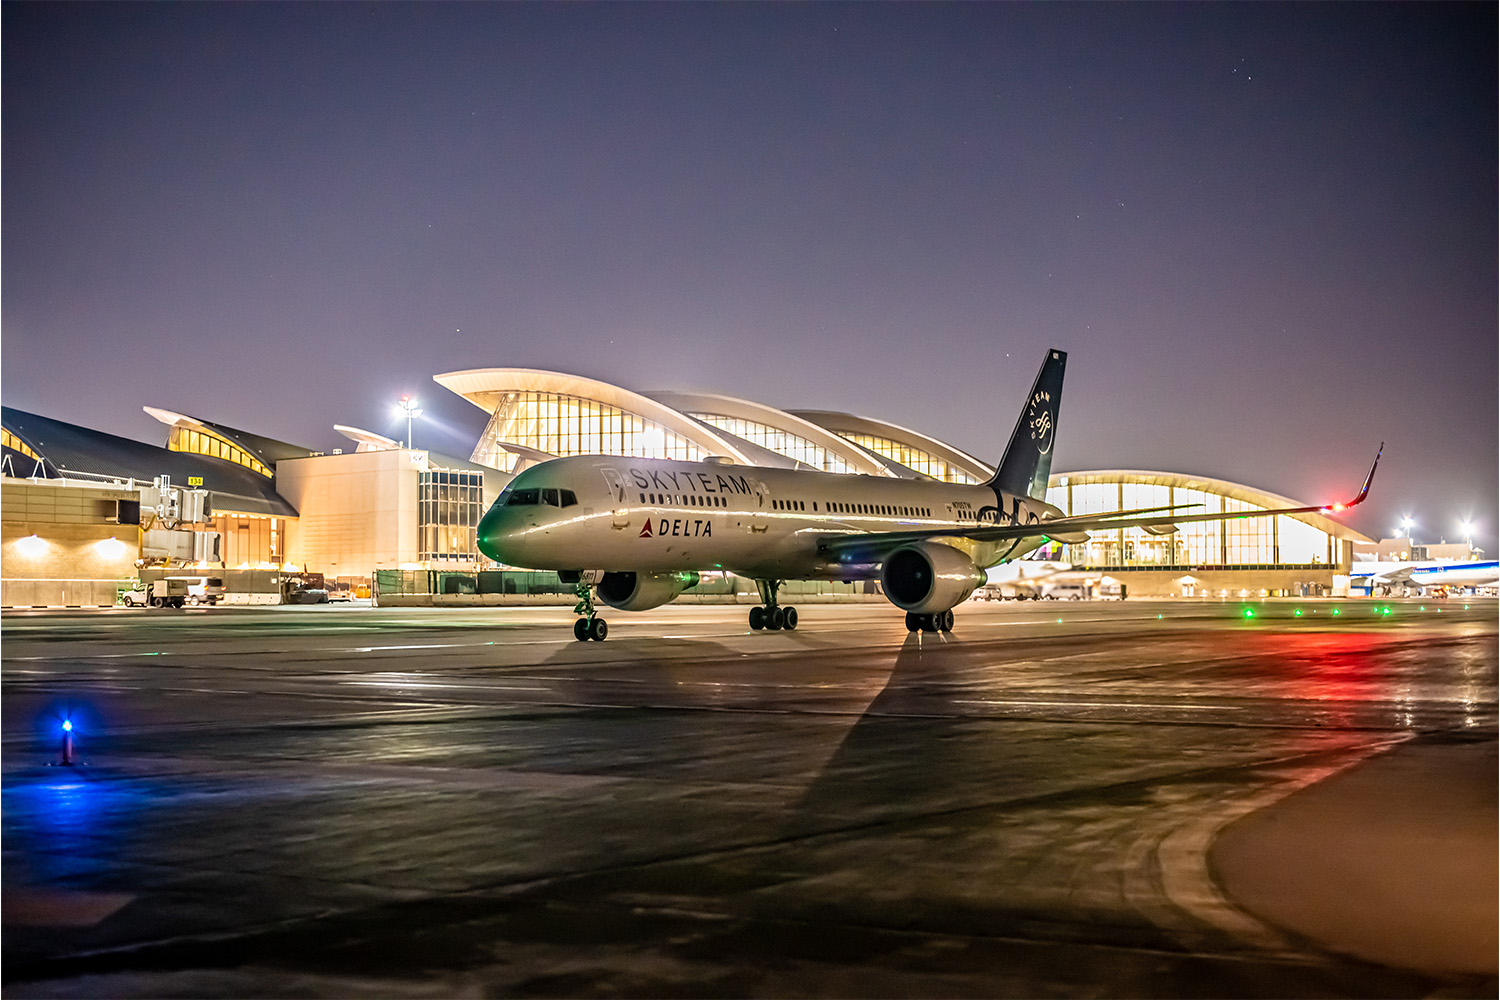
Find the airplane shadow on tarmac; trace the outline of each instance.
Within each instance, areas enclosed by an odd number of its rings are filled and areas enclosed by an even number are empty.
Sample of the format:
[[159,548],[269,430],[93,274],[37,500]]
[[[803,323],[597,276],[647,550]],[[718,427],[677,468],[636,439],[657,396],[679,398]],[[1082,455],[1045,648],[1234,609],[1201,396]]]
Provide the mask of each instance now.
[[756,825],[778,837],[795,837],[851,825],[882,822],[909,815],[918,800],[923,813],[965,808],[993,798],[994,785],[1021,764],[995,748],[995,720],[972,715],[961,702],[995,666],[976,651],[980,648],[945,634],[909,634],[890,662],[888,652],[862,652],[856,659],[813,660],[802,650],[746,658],[741,649],[701,640],[655,640],[634,658],[613,647],[608,667],[592,657],[593,646],[566,647],[543,663],[553,700],[585,710],[624,710],[589,727],[598,757],[608,774],[708,783],[757,813]]
[[961,698],[976,667],[970,649],[951,636],[912,633],[904,641],[884,685],[853,724],[787,818],[794,828],[822,828],[849,823],[875,822],[909,813],[913,800],[924,799],[924,809],[958,808],[969,803],[955,799],[984,781],[986,769],[995,765],[995,753],[979,749],[993,737],[993,722],[966,717],[954,700]]

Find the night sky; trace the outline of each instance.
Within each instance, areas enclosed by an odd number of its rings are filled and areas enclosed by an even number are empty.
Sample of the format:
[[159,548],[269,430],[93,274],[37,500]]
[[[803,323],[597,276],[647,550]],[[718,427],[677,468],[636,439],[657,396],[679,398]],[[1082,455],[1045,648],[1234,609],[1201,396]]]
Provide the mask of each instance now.
[[1491,558],[1497,547],[1496,9],[1494,5],[875,5],[9,4],[3,15],[3,399],[7,405],[161,444],[167,430],[139,409],[151,404],[319,449],[343,446],[335,422],[405,437],[390,405],[405,391],[422,398],[416,444],[467,457],[485,415],[431,382],[435,373],[491,365],[560,369],[637,388],[710,390],[786,407],[844,410],[894,421],[996,462],[1047,346],[1071,352],[1054,469],[1135,468],[1211,474],[1316,503],[1350,495],[1383,439],[1388,447],[1372,497],[1351,523],[1377,537],[1412,512],[1417,541],[1458,540],[1460,517],[1472,515]]

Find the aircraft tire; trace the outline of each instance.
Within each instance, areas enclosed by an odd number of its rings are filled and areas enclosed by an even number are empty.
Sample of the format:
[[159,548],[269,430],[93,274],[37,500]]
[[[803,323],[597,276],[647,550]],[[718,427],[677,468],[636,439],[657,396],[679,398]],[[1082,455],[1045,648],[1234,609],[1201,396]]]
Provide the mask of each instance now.
[[584,618],[579,618],[575,620],[574,631],[575,639],[579,641],[586,641],[590,638],[588,620]]
[[921,627],[924,632],[936,632],[940,630],[939,613],[921,615]]
[[913,633],[918,632],[921,628],[920,616],[912,612],[906,612],[906,626],[909,632]]
[[766,621],[766,630],[775,631],[782,629],[784,625],[784,609],[779,606],[767,608]]
[[594,618],[589,630],[589,637],[598,642],[602,642],[606,639],[608,632],[608,627],[606,622],[601,618]]
[[766,609],[761,606],[755,606],[750,609],[749,614],[749,624],[751,629],[758,631],[766,627]]
[[953,628],[955,619],[954,612],[950,609],[937,615],[939,622],[938,627],[940,631],[951,632]]
[[784,629],[789,630],[795,630],[798,619],[796,608],[788,606],[782,609],[784,618],[783,625]]

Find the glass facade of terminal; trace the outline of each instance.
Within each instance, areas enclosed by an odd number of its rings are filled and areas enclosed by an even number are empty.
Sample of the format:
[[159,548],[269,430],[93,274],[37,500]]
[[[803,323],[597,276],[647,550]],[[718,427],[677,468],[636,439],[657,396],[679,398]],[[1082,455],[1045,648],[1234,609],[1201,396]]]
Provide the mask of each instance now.
[[697,445],[672,430],[642,416],[594,399],[550,392],[520,391],[504,393],[474,452],[472,461],[505,471],[513,471],[519,458],[504,447],[508,442],[559,457],[590,454],[629,455],[700,462],[706,455]]
[[[1087,543],[1048,546],[1048,556],[1085,568],[1188,569],[1210,567],[1226,568],[1325,567],[1339,563],[1341,539],[1291,515],[1181,524],[1175,534],[1153,535],[1137,528],[1095,532]],[[1189,514],[1260,510],[1266,507],[1202,490],[1148,482],[1110,481],[1067,482],[1069,477],[1057,477],[1045,499],[1071,515],[1181,505],[1192,505],[1179,513]]]
[[272,472],[267,466],[227,439],[207,431],[175,425],[171,429],[167,445],[168,450],[208,456],[239,464],[268,478],[272,477]]
[[18,452],[34,460],[38,460],[38,457],[32,449],[8,430],[0,428],[0,445]]
[[419,474],[419,560],[439,564],[476,564],[480,558],[476,542],[476,529],[483,511],[483,473],[476,471],[433,469]]
[[936,455],[908,444],[883,437],[850,432],[839,432],[841,437],[868,450],[935,479],[956,484],[973,484],[980,481],[968,473]]
[[815,442],[773,426],[749,420],[708,413],[689,413],[693,417],[718,429],[773,452],[823,471],[835,473],[849,473],[854,471],[844,459]]

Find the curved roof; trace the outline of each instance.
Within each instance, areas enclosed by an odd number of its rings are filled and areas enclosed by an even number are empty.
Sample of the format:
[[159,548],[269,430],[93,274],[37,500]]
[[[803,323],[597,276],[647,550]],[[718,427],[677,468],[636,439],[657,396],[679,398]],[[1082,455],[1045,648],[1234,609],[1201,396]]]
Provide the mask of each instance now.
[[199,429],[206,429],[240,447],[268,466],[273,467],[276,462],[288,458],[303,458],[312,455],[312,450],[303,447],[176,412],[149,406],[142,406],[144,411],[168,426],[180,426]]
[[892,475],[885,464],[845,439],[819,425],[790,413],[764,404],[720,394],[661,391],[653,391],[643,395],[686,414],[705,413],[763,424],[807,440],[842,459],[854,472],[872,475]]
[[486,412],[493,415],[505,394],[515,392],[537,392],[576,396],[604,403],[659,424],[692,443],[708,455],[726,456],[746,466],[759,464],[741,449],[703,424],[648,397],[602,381],[562,373],[522,368],[482,368],[434,375],[434,381],[464,398]]
[[[1127,483],[1163,486],[1203,491],[1268,509],[1307,506],[1304,502],[1244,485],[1209,477],[1145,470],[1088,470],[1053,474],[1049,479],[1048,488],[1070,485],[1102,483]],[[1372,541],[1339,520],[1317,513],[1290,515],[1339,538],[1357,541]]]
[[816,410],[794,410],[791,415],[822,427],[837,434],[851,433],[886,438],[930,454],[965,472],[980,482],[990,479],[996,470],[983,462],[945,443],[899,425],[841,412]]
[[149,482],[156,477],[167,474],[178,485],[187,485],[193,477],[199,477],[210,494],[213,511],[291,517],[298,516],[297,511],[275,491],[272,481],[238,464],[187,452],[179,452],[3,406],[3,426],[45,459],[46,468],[60,478],[72,473]]
[[364,429],[346,425],[334,424],[334,430],[357,444],[357,452],[394,450],[400,447],[401,443],[394,439]]

